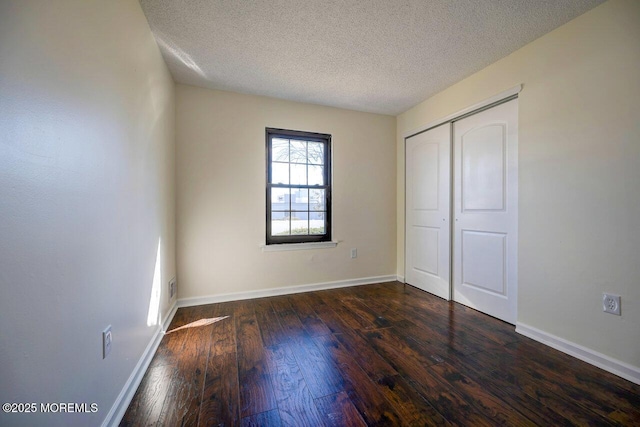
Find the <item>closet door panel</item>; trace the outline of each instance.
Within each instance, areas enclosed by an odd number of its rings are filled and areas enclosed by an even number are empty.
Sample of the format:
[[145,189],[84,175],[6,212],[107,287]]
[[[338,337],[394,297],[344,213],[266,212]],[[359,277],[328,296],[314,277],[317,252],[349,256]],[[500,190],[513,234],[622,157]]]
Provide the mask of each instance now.
[[407,139],[405,148],[406,162],[406,217],[405,234],[406,240],[405,271],[405,282],[446,299],[450,299],[450,166],[451,136],[449,123],[438,127]]
[[453,296],[454,300],[515,325],[517,313],[517,178],[518,171],[517,134],[517,99],[454,122],[454,211],[453,252]]

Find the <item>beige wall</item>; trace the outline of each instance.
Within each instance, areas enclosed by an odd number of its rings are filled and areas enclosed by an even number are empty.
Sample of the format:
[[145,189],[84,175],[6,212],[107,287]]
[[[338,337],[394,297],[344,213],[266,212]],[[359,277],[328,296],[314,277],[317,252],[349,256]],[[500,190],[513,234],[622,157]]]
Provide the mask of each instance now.
[[[193,87],[177,84],[176,95],[177,192],[177,239],[179,298],[191,298],[385,275],[395,274],[396,231],[395,204],[395,117],[384,116]],[[280,252],[263,252],[259,246],[265,242],[265,127],[282,128],[332,134],[333,174],[333,238],[342,242],[335,248]],[[350,259],[349,248],[358,248],[358,259]]]
[[[404,256],[404,136],[407,132],[460,110],[518,84],[525,84],[519,99],[519,288],[518,321],[640,368],[640,227],[640,106],[640,2],[613,0],[598,7],[400,115],[397,122],[398,272],[403,276]],[[622,295],[622,318],[603,313],[601,297],[604,291]]]
[[[147,326],[158,242],[161,238],[161,315],[167,315],[166,283],[175,273],[174,244],[174,86],[137,0],[108,1],[70,0],[44,1],[0,1],[0,290],[0,402],[58,402],[97,403],[97,414],[0,414],[0,425],[96,426],[106,417],[159,325]],[[114,343],[110,356],[102,358],[102,330],[111,323]]]

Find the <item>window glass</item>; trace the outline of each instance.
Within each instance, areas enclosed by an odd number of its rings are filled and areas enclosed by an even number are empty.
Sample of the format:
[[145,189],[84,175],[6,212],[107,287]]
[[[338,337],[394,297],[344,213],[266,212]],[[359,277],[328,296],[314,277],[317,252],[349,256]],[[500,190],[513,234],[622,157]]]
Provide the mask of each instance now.
[[331,240],[330,207],[331,182],[330,175],[330,151],[331,135],[267,128],[267,239],[267,244],[277,244],[327,241]]

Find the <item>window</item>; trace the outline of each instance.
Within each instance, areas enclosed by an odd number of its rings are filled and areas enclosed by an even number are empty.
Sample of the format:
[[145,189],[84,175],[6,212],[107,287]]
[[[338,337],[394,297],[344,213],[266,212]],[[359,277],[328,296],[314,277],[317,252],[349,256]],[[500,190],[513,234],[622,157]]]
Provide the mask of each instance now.
[[266,197],[267,202],[266,227],[266,244],[300,243],[311,242],[325,242],[331,240],[331,200],[330,149],[331,135],[297,131],[266,128],[267,161],[267,174]]

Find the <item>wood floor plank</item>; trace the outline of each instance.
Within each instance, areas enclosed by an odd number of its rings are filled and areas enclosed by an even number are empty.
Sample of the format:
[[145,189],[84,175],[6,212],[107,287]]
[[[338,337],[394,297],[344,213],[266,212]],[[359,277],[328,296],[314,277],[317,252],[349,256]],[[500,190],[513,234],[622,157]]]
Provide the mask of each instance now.
[[374,326],[374,328],[384,328],[392,326],[392,322],[372,309],[361,301],[358,297],[352,296],[354,297],[345,297],[340,300],[340,302],[353,312]]
[[484,426],[488,427],[497,425],[492,420],[483,414],[465,400],[455,391],[442,386],[425,373],[415,374],[405,374],[407,382],[422,396],[449,422],[455,425],[466,426]]
[[395,337],[393,328],[366,332],[365,336],[372,346],[378,350],[392,365],[435,409],[449,421],[459,424],[471,423],[475,425],[491,425],[487,417],[463,398],[457,391],[447,388],[431,374],[428,368],[436,363],[433,359],[418,352]]
[[268,411],[277,407],[272,385],[269,376],[265,353],[255,313],[236,318],[238,374],[239,378],[240,411],[241,417],[244,417]]
[[485,351],[489,348],[501,348],[501,345],[469,329],[467,324],[458,318],[450,311],[435,312],[433,311],[425,311],[423,307],[417,307],[419,314],[411,321],[420,328],[428,328],[438,333],[443,342],[457,352],[464,354],[472,354],[479,351]]
[[287,342],[289,338],[286,333],[282,328],[279,318],[271,307],[269,302],[269,308],[267,309],[256,311],[256,317],[259,325],[264,346],[266,347],[283,344]]
[[229,303],[233,309],[233,312],[237,319],[243,316],[249,316],[255,314],[256,305],[254,300],[242,300],[238,301],[234,301]]
[[299,341],[291,347],[311,393],[314,398],[322,397],[345,390],[344,380],[340,373],[333,364],[316,345],[310,338],[303,341]]
[[[204,388],[198,421],[199,426],[221,425],[228,426],[236,426],[240,424],[239,405],[239,389],[237,356],[235,338],[236,334],[233,316],[212,325],[212,336],[209,351],[209,356],[205,374]],[[214,317],[220,317],[225,311],[216,311]]]
[[188,324],[206,317],[211,317],[207,315],[214,306],[212,303],[208,305],[202,305],[194,307],[187,309],[178,309],[167,331],[168,332],[174,329]]
[[415,322],[406,320],[397,323],[394,329],[403,340],[413,347],[417,346],[422,347],[424,351],[429,351],[434,354],[434,360],[439,363],[456,355],[460,355],[471,354],[466,346],[460,345],[460,341],[453,339],[448,339],[442,336],[435,330],[430,325],[419,322]]
[[341,334],[335,334],[335,338],[356,361],[373,381],[377,381],[382,378],[396,375],[398,372],[377,352],[368,343],[361,335],[351,330],[346,330]]
[[282,426],[280,418],[279,411],[277,409],[269,411],[243,418],[241,425],[243,427],[278,427]]
[[479,353],[474,356],[475,363],[493,371],[493,375],[513,384],[515,384],[531,397],[537,400],[558,414],[579,425],[615,425],[605,418],[581,406],[574,400],[565,398],[548,380],[546,371],[537,369],[531,365],[528,357],[516,357],[512,354],[504,352],[499,354]]
[[308,334],[296,313],[291,307],[290,309],[283,311],[278,311],[277,314],[281,326],[286,338],[287,342],[292,343],[301,340],[305,340],[309,338],[309,334]]
[[395,375],[379,379],[377,382],[381,387],[387,399],[398,411],[401,417],[406,421],[407,425],[434,426],[445,426],[452,425],[443,416],[400,375]]
[[529,358],[532,362],[552,372],[558,377],[571,378],[573,384],[583,392],[595,393],[594,400],[607,399],[614,405],[627,409],[633,409],[640,410],[640,386],[629,382],[603,370],[596,370],[587,363],[528,339],[508,345],[505,349],[512,352],[516,351],[520,354],[529,355],[538,354],[544,351],[545,357],[535,357]]
[[288,297],[292,307],[295,311],[308,334],[312,337],[330,334],[331,331],[318,316],[309,303],[308,299],[306,298],[306,294],[296,294]]
[[330,336],[322,336],[314,338],[316,342],[323,346],[332,354],[334,363],[337,367],[345,380],[345,390],[350,399],[368,425],[383,426],[402,425],[402,420],[399,414],[387,400],[381,391],[377,388],[375,383],[371,380],[355,361],[343,351]]
[[385,357],[393,367],[397,369],[394,363],[399,360],[404,356],[409,355],[421,366],[426,367],[443,361],[444,359],[438,352],[437,348],[430,347],[428,343],[420,344],[412,340],[406,338],[400,329],[392,328],[380,330],[360,332],[377,352]]
[[[378,378],[372,375],[368,375],[375,387],[385,396],[387,400],[397,411],[399,416],[405,425],[421,425],[425,426],[448,425],[449,423],[398,374],[393,371],[393,374],[382,378]],[[340,366],[345,363],[359,366],[366,374],[367,368],[358,362],[355,357],[356,355],[341,344],[337,337],[329,335],[315,338],[316,342],[320,345],[333,356],[335,362]]]
[[256,314],[261,312],[268,311],[273,311],[273,307],[271,303],[272,298],[268,297],[264,297],[266,298],[260,298],[253,300],[255,312]]
[[212,305],[200,306],[187,309],[182,308],[177,310],[176,314],[168,329],[159,345],[155,355],[150,364],[150,368],[162,365],[172,365],[175,367],[180,361],[184,342],[188,334],[188,330],[184,329],[175,332],[171,332],[175,329],[209,316],[207,314],[212,309]]
[[186,318],[186,317],[189,313],[190,310],[186,309],[187,308],[183,308],[177,310],[175,315],[174,316],[167,329],[167,331],[171,330],[184,325],[187,323]]
[[231,352],[212,355],[214,359],[210,361],[206,372],[206,381],[204,387],[203,398],[200,410],[198,425],[203,426],[217,425],[232,426],[236,426],[240,423],[239,406],[239,388],[236,352]]
[[[496,387],[492,387],[492,383],[485,376],[480,380],[484,387],[490,387],[495,395],[502,400],[508,400],[514,408],[532,419],[539,425],[564,425],[567,420],[528,396],[520,389],[509,388],[510,384],[502,382]],[[464,360],[460,355],[459,347],[455,339],[451,340],[447,343],[445,339],[441,339],[440,334],[432,330],[427,322],[418,322],[420,326],[417,326],[410,323],[402,323],[398,325],[398,329],[409,334],[415,334],[414,339],[429,342],[433,345],[442,345],[449,348],[446,358],[457,356],[456,361]],[[499,351],[499,346],[493,346],[492,351]],[[471,353],[475,353],[477,350],[470,346]],[[464,347],[463,352],[469,352],[469,348]],[[492,318],[489,318],[490,320],[503,323]],[[510,393],[503,393],[507,389]]]
[[278,296],[269,298],[269,301],[274,311],[277,313],[289,311],[292,311],[293,309],[289,300],[288,296]]
[[341,392],[336,394],[323,397],[316,399],[316,405],[324,422],[324,425],[328,427],[342,427],[346,426],[361,427],[366,427],[366,424],[345,392]]
[[491,369],[475,363],[474,355],[462,357],[457,357],[453,363],[463,371],[465,375],[471,378],[477,383],[482,384],[483,388],[512,407],[517,409],[530,420],[539,426],[569,426],[574,425],[569,420],[526,393],[526,391],[515,382],[504,380],[503,375],[494,373]]
[[358,299],[362,304],[364,304],[374,311],[377,317],[382,318],[394,325],[399,322],[405,319],[402,311],[397,309],[397,307],[379,298],[377,298],[368,291],[362,290]]
[[171,333],[163,337],[150,364],[149,369],[151,369],[159,366],[168,365],[175,367],[177,366],[180,356],[180,352],[187,335],[186,330],[182,333]]
[[266,349],[266,360],[269,367],[271,381],[274,385],[275,394],[281,422],[283,426],[322,426],[322,420],[293,353],[286,344],[282,346],[273,346]]
[[343,320],[317,293],[306,293],[307,298],[317,314],[332,333],[342,333],[348,330],[352,330],[348,323]]
[[313,397],[316,398],[336,393],[344,389],[343,378],[335,369],[330,361],[325,359],[324,355],[318,349],[307,332],[304,326],[294,311],[292,309],[277,313],[283,329],[288,337],[288,343],[299,364],[302,374],[306,380],[306,383]]
[[619,389],[616,385],[613,378],[598,387],[593,387],[593,380],[584,381],[579,369],[569,370],[565,364],[549,362],[550,358],[545,358],[546,363],[541,362],[539,358],[530,356],[537,353],[533,344],[519,342],[504,349],[515,357],[525,358],[527,362],[525,368],[530,375],[537,377],[543,375],[548,388],[564,398],[574,401],[585,408],[613,421],[631,424],[636,423],[640,426],[640,395]]
[[572,401],[563,399],[562,397],[543,386],[538,382],[530,377],[525,376],[522,372],[515,371],[515,375],[501,374],[503,378],[508,375],[509,378],[518,382],[525,392],[555,412],[561,414],[575,425],[588,425],[609,426],[616,425],[616,423],[611,422],[606,419],[586,410],[579,405]]
[[159,423],[166,425],[197,425],[199,413],[199,407],[202,400],[202,393],[212,331],[212,325],[196,327],[174,332],[176,334],[187,333],[181,349],[176,374],[171,382]]
[[169,386],[175,373],[173,369],[169,366],[164,365],[148,369],[129,406],[128,409],[120,423],[120,427],[132,427],[142,425],[150,425],[155,423],[159,420],[167,394]]
[[515,332],[515,327],[512,325],[495,318],[483,314],[471,308],[465,306],[459,303],[450,303],[450,310],[458,314],[467,321],[467,325],[473,328],[474,332],[491,340],[501,345],[505,345],[520,341],[522,337]]
[[[332,425],[452,425],[470,426],[517,425],[566,426],[583,425],[640,426],[640,386],[515,333],[512,326],[462,305],[446,301],[398,281],[378,284],[182,308],[178,309],[169,329],[185,327],[165,335],[120,425],[223,425],[227,426]],[[227,319],[206,326],[194,321],[227,315]]]
[[375,329],[376,325],[368,321],[361,317],[356,313],[352,312],[348,307],[341,303],[341,299],[345,296],[344,292],[327,291],[321,292],[319,294],[323,301],[328,305],[330,305],[334,312],[348,325],[353,329]]
[[486,391],[482,385],[477,383],[464,374],[460,369],[452,367],[447,362],[431,366],[431,372],[447,387],[456,390],[465,400],[473,405],[488,417],[494,420],[497,424],[504,425],[535,426],[535,423],[530,420],[499,398]]

